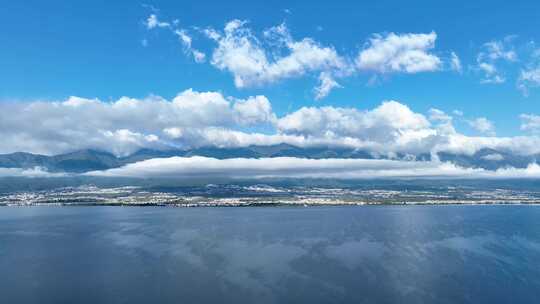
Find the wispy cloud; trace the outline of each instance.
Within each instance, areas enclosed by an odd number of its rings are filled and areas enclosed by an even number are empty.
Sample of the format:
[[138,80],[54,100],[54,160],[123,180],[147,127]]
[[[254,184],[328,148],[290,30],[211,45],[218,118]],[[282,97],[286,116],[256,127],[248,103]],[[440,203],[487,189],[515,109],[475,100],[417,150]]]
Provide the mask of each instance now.
[[470,120],[467,121],[470,126],[477,131],[483,134],[491,136],[495,136],[495,127],[492,121],[491,121],[484,117],[479,117],[481,118],[477,118]]
[[505,73],[499,70],[497,64],[504,62],[516,62],[518,58],[517,53],[511,43],[514,37],[510,36],[502,40],[494,40],[483,44],[482,50],[478,53],[476,58],[477,64],[476,68],[483,76],[480,82],[486,84],[497,84],[504,83],[506,80]]
[[[192,46],[192,42],[193,40],[186,29],[179,28],[179,20],[174,20],[171,22],[160,21],[156,14],[152,14],[145,20],[145,25],[148,30],[153,30],[159,28],[165,29],[177,36],[179,40],[183,47],[185,53],[192,56],[194,60],[198,63],[205,62],[206,58],[206,54]],[[148,40],[143,38],[142,42],[143,46],[148,46]]]
[[170,28],[171,26],[171,24],[170,23],[158,20],[158,18],[156,14],[151,14],[146,20],[145,24],[147,28],[147,29],[162,28]]
[[522,114],[521,116],[520,114],[521,122],[521,127],[520,125],[521,130],[537,134],[540,133],[540,115],[530,114]]
[[30,178],[51,177],[62,177],[67,175],[64,173],[60,173],[48,172],[45,168],[36,167],[34,168],[30,168],[26,169],[20,168],[0,168],[0,177],[26,177]]
[[450,69],[459,73],[462,73],[463,69],[461,61],[457,54],[455,52],[451,52],[450,57]]

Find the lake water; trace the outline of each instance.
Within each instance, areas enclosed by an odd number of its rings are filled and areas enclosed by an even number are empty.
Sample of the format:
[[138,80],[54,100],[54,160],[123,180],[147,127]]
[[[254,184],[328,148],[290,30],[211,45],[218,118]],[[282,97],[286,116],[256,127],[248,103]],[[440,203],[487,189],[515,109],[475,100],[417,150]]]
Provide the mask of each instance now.
[[418,206],[209,208],[59,207],[0,208],[0,303],[382,303],[540,303],[540,206],[494,206]]

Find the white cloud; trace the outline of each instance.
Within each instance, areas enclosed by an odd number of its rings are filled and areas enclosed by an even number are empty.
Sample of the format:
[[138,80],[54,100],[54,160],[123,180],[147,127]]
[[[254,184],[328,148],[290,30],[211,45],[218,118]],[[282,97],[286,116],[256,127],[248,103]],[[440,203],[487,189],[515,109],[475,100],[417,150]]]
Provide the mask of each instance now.
[[[272,145],[286,143],[301,147],[345,147],[363,150],[375,156],[394,157],[398,154],[412,156],[421,153],[433,154],[442,151],[456,153],[472,154],[485,147],[525,155],[540,153],[540,138],[536,136],[498,137],[472,137],[456,132],[452,124],[452,117],[441,110],[432,109],[425,115],[413,111],[405,105],[396,101],[386,101],[374,109],[366,110],[326,106],[322,107],[303,107],[289,114],[279,117],[273,112],[271,102],[264,96],[256,96],[240,99],[225,96],[217,92],[198,92],[190,89],[182,92],[170,101],[156,96],[140,99],[124,97],[112,102],[73,97],[63,101],[47,102],[40,101],[25,103],[0,103],[0,154],[20,151],[45,154],[56,154],[89,148],[111,152],[117,155],[127,155],[142,148],[159,149],[180,149],[206,146],[229,147],[245,147],[251,145]],[[473,124],[483,134],[494,135],[493,124],[485,118],[473,120]],[[537,117],[522,115],[522,130],[532,132]]]
[[504,160],[504,156],[500,155],[502,154],[493,153],[495,154],[490,154],[483,156],[482,155],[482,159],[492,161],[500,161]]
[[222,36],[219,32],[212,28],[206,28],[201,30],[204,35],[208,38],[212,40],[217,42],[221,37]]
[[484,62],[480,62],[478,65],[478,69],[483,72],[484,76],[480,81],[481,83],[488,84],[496,84],[503,83],[506,81],[505,77],[501,74],[499,72],[494,64]]
[[346,146],[371,151],[376,154],[389,156],[397,152],[414,154],[421,153],[433,153],[442,151],[454,153],[473,154],[483,148],[498,149],[524,155],[532,154],[540,152],[540,138],[528,136],[508,137],[495,137],[495,128],[492,122],[484,118],[472,120],[472,124],[483,134],[489,135],[489,137],[472,137],[457,133],[453,126],[451,117],[438,109],[433,109],[428,113],[431,122],[423,115],[412,111],[406,106],[396,101],[389,101],[370,111],[362,111],[352,108],[320,107],[304,107],[295,112],[278,119],[276,126],[279,133],[305,139],[294,143],[302,146],[312,144],[336,146]]
[[194,59],[197,63],[201,63],[205,61],[206,59],[206,55],[202,52],[192,47],[192,37],[188,35],[187,31],[184,29],[177,29],[173,31],[175,35],[177,35],[184,48],[185,52],[192,55]]
[[171,26],[170,23],[160,21],[155,14],[151,14],[147,19],[145,23],[147,29],[162,28],[168,28]]
[[479,132],[490,136],[494,136],[495,134],[495,127],[493,123],[491,121],[484,117],[480,117],[472,120],[469,120],[468,123],[472,128]]
[[429,116],[429,120],[435,123],[436,123],[436,128],[439,134],[444,135],[452,135],[456,133],[456,131],[453,125],[453,118],[449,115],[442,111],[438,109],[433,108],[428,111]]
[[192,54],[194,58],[194,60],[198,63],[200,63],[205,62],[206,58],[206,55],[200,51],[198,50],[192,49]]
[[492,64],[490,64],[482,62],[482,63],[479,64],[479,68],[487,74],[492,75],[490,74],[495,74],[497,71],[496,67]]
[[432,121],[440,121],[445,122],[452,121],[452,117],[440,110],[435,108],[431,108],[428,112],[429,115],[429,119]]
[[450,62],[450,66],[451,70],[461,73],[463,69],[462,68],[461,60],[460,59],[455,52],[451,52]]
[[240,100],[235,103],[233,107],[235,115],[235,119],[238,124],[243,125],[256,124],[260,122],[272,122],[276,119],[275,115],[272,111],[272,108],[269,100],[264,96],[257,96],[255,97],[251,97],[245,100]]
[[166,136],[172,139],[176,139],[182,137],[184,133],[182,129],[183,128],[175,127],[171,127],[169,128],[164,128],[163,131]]
[[415,113],[406,106],[396,101],[387,101],[371,111],[360,111],[354,108],[316,107],[304,107],[293,113],[279,119],[276,125],[279,132],[285,134],[301,136],[311,140],[316,139],[336,142],[343,146],[352,146],[365,149],[384,154],[396,152],[415,153],[429,150],[435,145],[437,130],[433,129],[429,121],[421,114]]
[[[335,70],[343,70],[346,66],[345,60],[339,56],[333,47],[324,47],[309,37],[297,41],[292,38],[284,24],[270,29],[264,32],[264,38],[276,48],[273,52],[268,53],[261,42],[246,25],[246,21],[234,20],[226,23],[223,34],[209,28],[204,32],[218,43],[213,52],[211,63],[219,69],[233,73],[235,85],[239,88],[258,86],[289,78],[298,77],[307,73],[321,71],[329,73]],[[287,55],[275,55],[284,50]]]
[[540,133],[540,117],[539,115],[529,114],[521,114],[520,117],[522,122],[520,128],[524,131],[528,131],[534,133]]
[[517,83],[518,87],[522,92],[525,96],[528,96],[530,87],[531,88],[540,87],[540,67],[536,67],[534,68],[522,69],[520,72],[519,77]]
[[506,41],[491,41],[484,44],[484,50],[478,54],[478,60],[481,61],[487,60],[492,61],[498,60],[500,59],[508,61],[517,61],[517,53],[512,49],[507,49],[512,47],[507,45]]
[[[61,102],[4,103],[0,104],[0,136],[4,139],[0,148],[0,153],[23,151],[52,154],[87,148],[91,148],[109,151],[119,155],[129,154],[143,147],[160,149],[195,145],[200,133],[207,128],[220,128],[231,129],[254,124],[269,124],[274,118],[269,101],[263,96],[250,97],[244,100],[227,98],[217,92],[197,92],[190,89],[180,93],[171,102],[159,97],[151,97],[144,99],[134,99],[125,97],[113,102],[103,102],[96,99],[88,99],[73,97]],[[182,130],[185,136],[174,142],[166,141],[174,134],[177,138],[180,133],[171,130]]]
[[508,37],[501,41],[491,41],[484,44],[481,51],[477,54],[477,65],[476,69],[484,76],[479,82],[486,84],[497,84],[504,83],[506,80],[504,73],[500,72],[496,65],[500,62],[513,62],[517,61],[517,54],[509,43],[512,38]]
[[[226,23],[222,31],[209,27],[204,28],[192,27],[216,44],[212,51],[209,61],[212,66],[232,74],[236,88],[260,87],[289,79],[305,76],[314,77],[318,76],[319,85],[314,88],[315,100],[325,98],[333,89],[341,87],[337,79],[350,76],[359,71],[368,71],[375,72],[370,82],[375,82],[378,74],[391,73],[416,73],[443,70],[443,61],[433,52],[437,36],[436,32],[402,34],[390,33],[386,35],[374,34],[365,47],[355,58],[347,55],[340,55],[332,45],[325,45],[309,37],[294,39],[285,23],[266,29],[259,35],[250,28],[247,21],[235,19]],[[192,47],[193,37],[184,29],[177,29],[178,22],[169,23],[159,21],[154,13],[146,21],[148,29],[159,27],[167,28],[179,37],[186,53],[199,63],[206,62],[206,54],[200,50]],[[446,59],[444,65],[455,71],[462,72],[460,58],[452,51],[450,58]]]
[[452,113],[457,116],[462,117],[464,115],[463,111],[459,110],[453,110]]
[[427,128],[429,123],[423,115],[412,112],[408,107],[395,101],[388,101],[371,111],[362,112],[352,108],[346,108],[324,107],[319,108],[309,107],[304,107],[299,110],[280,119],[276,125],[281,132],[316,136],[327,135],[348,136],[373,140],[379,138],[393,137],[400,136],[409,131],[413,132]]
[[318,100],[325,98],[334,88],[341,88],[342,86],[334,80],[334,78],[328,73],[324,72],[320,74],[319,78],[320,84],[315,89],[315,99]]
[[[196,63],[201,63],[205,62],[206,58],[206,54],[201,51],[197,49],[193,48],[192,44],[193,38],[189,35],[187,29],[178,29],[179,20],[175,20],[171,23],[167,22],[159,21],[155,14],[151,14],[144,23],[149,31],[156,28],[165,28],[178,37],[179,40],[183,47],[185,53],[191,55]],[[149,45],[147,39],[142,39],[142,45],[145,46]]]
[[532,164],[523,169],[509,168],[492,171],[481,169],[462,168],[449,163],[444,163],[436,161],[408,161],[353,159],[311,159],[288,157],[264,158],[259,159],[247,158],[221,159],[202,157],[173,157],[147,160],[127,165],[123,167],[101,171],[90,172],[85,175],[94,176],[121,177],[153,178],[164,177],[188,178],[196,176],[201,177],[263,178],[267,177],[312,178],[329,178],[346,179],[401,178],[405,177],[426,178],[515,178],[540,177],[540,165]]
[[434,32],[426,34],[404,34],[400,35],[392,33],[385,36],[381,35],[375,35],[371,38],[369,43],[359,54],[356,60],[357,67],[361,70],[374,71],[380,73],[402,72],[407,73],[416,73],[421,72],[436,71],[441,68],[441,59],[429,51],[435,47],[435,41],[438,35]]
[[478,69],[484,73],[484,77],[480,80],[480,83],[490,84],[488,83],[497,84],[502,83],[506,81],[506,78],[501,74],[499,72],[495,66],[494,64],[482,62],[478,64]]
[[32,178],[45,177],[61,177],[67,175],[64,173],[52,173],[47,171],[43,168],[39,167],[26,169],[20,168],[0,168],[0,177],[28,177]]

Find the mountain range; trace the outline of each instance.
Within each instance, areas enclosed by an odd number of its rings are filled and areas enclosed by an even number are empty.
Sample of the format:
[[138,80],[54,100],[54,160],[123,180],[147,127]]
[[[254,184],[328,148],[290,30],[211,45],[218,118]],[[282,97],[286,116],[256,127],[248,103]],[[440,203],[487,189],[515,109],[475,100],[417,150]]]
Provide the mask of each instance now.
[[[142,149],[128,156],[118,157],[108,152],[87,149],[59,155],[50,156],[21,152],[0,155],[0,168],[27,168],[42,167],[51,172],[59,172],[80,173],[97,170],[105,170],[148,159],[154,158],[202,156],[221,159],[234,158],[296,157],[318,159],[329,158],[374,159],[374,155],[366,151],[349,148],[321,147],[304,148],[286,144],[266,146],[253,146],[233,148],[205,147],[186,150],[169,150],[165,151],[146,149]],[[470,168],[482,168],[492,170],[505,167],[523,168],[539,159],[540,155],[532,155],[526,156],[518,155],[508,152],[491,149],[482,149],[471,155],[442,152],[438,153],[439,160],[453,163],[460,166]],[[427,153],[414,156],[418,160],[431,160],[431,155]],[[405,154],[397,154],[397,159],[406,158]]]

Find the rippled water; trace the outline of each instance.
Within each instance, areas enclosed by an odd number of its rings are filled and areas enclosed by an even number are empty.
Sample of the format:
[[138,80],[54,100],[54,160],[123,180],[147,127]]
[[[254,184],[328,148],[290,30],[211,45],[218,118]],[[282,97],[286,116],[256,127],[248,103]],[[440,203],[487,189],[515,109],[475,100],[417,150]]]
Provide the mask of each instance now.
[[0,303],[540,303],[540,206],[374,206],[370,207],[335,207],[201,208],[53,207],[0,208]]

